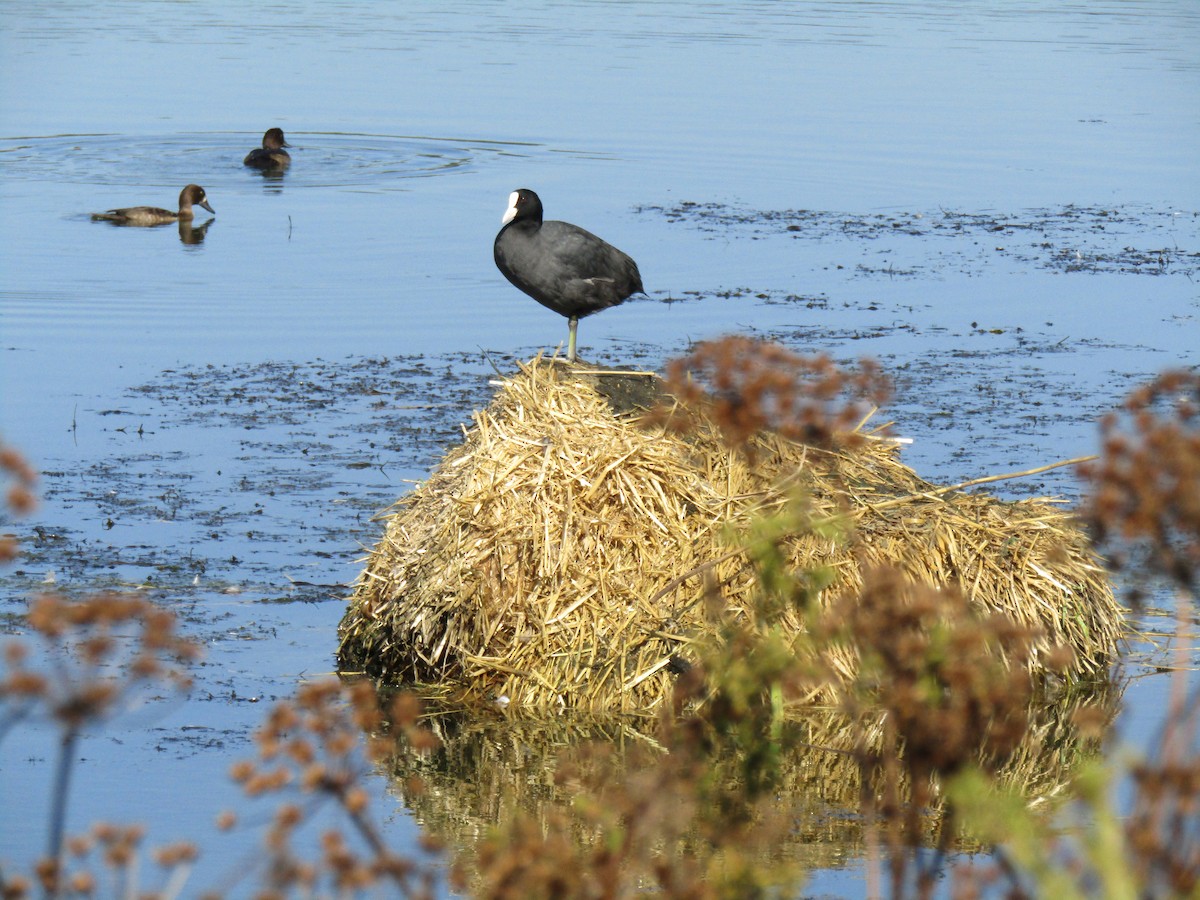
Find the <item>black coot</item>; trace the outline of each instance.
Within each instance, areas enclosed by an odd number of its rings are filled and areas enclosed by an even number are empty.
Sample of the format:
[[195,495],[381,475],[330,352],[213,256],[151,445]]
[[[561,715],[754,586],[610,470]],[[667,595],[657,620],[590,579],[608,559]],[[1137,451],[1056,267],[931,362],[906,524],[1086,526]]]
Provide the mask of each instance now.
[[568,361],[576,361],[576,333],[579,319],[622,302],[634,293],[644,292],[637,264],[626,254],[584,229],[562,221],[543,221],[543,206],[536,193],[528,189],[520,189],[510,194],[508,207],[502,219],[503,226],[495,240],[494,257],[499,269],[511,283],[543,305],[569,319]]

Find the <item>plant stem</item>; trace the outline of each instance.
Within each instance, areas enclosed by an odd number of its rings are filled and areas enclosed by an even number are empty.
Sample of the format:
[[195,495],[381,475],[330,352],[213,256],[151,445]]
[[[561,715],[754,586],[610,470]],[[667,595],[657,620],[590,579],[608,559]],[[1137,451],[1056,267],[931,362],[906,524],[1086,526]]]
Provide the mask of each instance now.
[[47,858],[53,862],[55,869],[54,889],[51,896],[60,897],[62,884],[62,851],[64,840],[66,820],[66,809],[75,748],[79,737],[78,728],[70,727],[64,733],[61,740],[52,803]]

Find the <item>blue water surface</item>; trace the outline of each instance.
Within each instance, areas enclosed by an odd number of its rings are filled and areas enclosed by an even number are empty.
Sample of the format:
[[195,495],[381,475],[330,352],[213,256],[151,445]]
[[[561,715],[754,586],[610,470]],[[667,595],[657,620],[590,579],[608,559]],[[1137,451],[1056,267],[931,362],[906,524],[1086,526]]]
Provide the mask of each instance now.
[[[324,379],[322,362],[395,358],[471,380],[484,398],[491,359],[525,358],[565,341],[566,322],[508,286],[493,265],[490,247],[511,189],[537,189],[549,215],[586,226],[637,258],[650,296],[584,321],[579,340],[588,358],[656,367],[694,341],[738,330],[849,360],[874,355],[898,377],[895,407],[883,413],[914,441],[904,458],[926,477],[944,484],[1082,455],[1096,449],[1095,418],[1151,373],[1199,361],[1200,9],[1190,0],[1082,2],[615,2],[313,3],[7,2],[0,6],[0,435],[46,473],[43,505],[19,529],[70,527],[74,539],[241,560],[224,574],[246,590],[201,587],[184,599],[259,641],[212,640],[200,687],[227,702],[199,704],[194,697],[88,736],[70,814],[73,829],[100,818],[145,821],[156,840],[197,837],[206,853],[196,880],[217,877],[246,845],[191,828],[236,801],[226,768],[252,751],[247,736],[267,701],[332,668],[340,603],[263,605],[292,578],[347,583],[357,541],[370,542],[369,515],[420,478],[470,410],[471,391],[448,398],[430,374],[427,393],[398,401],[426,437],[353,439],[371,468],[341,467],[328,484],[329,512],[237,489],[267,459],[281,473],[306,467],[270,442],[310,428],[314,444],[373,422],[368,403],[267,433],[229,415],[192,414],[165,389],[216,370],[243,384],[265,365],[295,366],[297,395]],[[22,865],[42,849],[43,832],[11,811],[44,809],[53,752],[49,731],[0,744],[0,863]],[[106,464],[177,488],[186,500],[249,516],[260,501],[266,526],[213,549],[199,530],[162,512],[117,516],[102,473]],[[185,183],[203,184],[217,213],[199,243],[184,243],[178,228],[135,229],[90,222],[90,212],[134,204],[170,206]],[[271,125],[285,129],[295,162],[282,178],[243,168],[241,160]],[[1129,742],[1152,732],[1165,686],[1145,678],[1127,692]],[[1078,498],[1081,487],[1067,471],[998,490]],[[183,725],[206,729],[208,748],[175,753],[163,742]],[[418,831],[377,781],[395,840],[413,842]],[[58,569],[57,582],[87,587],[95,573]],[[808,888],[852,893],[844,872]],[[22,610],[24,592],[8,591],[3,609]]]

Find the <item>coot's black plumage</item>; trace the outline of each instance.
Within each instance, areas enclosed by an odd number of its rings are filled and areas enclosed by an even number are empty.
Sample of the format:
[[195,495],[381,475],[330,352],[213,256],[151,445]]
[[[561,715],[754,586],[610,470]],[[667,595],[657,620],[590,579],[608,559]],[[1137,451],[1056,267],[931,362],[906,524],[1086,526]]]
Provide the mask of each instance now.
[[543,206],[536,193],[528,189],[520,189],[510,194],[508,207],[502,219],[503,226],[495,240],[494,257],[499,269],[511,283],[546,307],[569,319],[568,361],[575,361],[578,319],[621,303],[633,294],[644,291],[636,263],[626,254],[586,230],[562,221],[543,221]]

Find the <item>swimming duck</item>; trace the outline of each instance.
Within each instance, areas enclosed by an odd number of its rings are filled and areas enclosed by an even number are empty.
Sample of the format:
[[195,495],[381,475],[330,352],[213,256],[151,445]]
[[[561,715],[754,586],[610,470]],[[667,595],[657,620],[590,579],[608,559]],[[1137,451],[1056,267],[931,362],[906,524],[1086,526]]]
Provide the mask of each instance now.
[[637,265],[628,255],[582,228],[562,221],[543,221],[543,206],[537,194],[530,189],[520,189],[511,193],[494,246],[494,259],[501,272],[516,287],[546,307],[568,318],[569,330],[567,361],[576,362],[577,327],[579,319],[621,303],[630,296],[644,291]]
[[193,205],[197,205],[215,215],[215,211],[208,202],[204,189],[197,184],[189,184],[180,192],[178,213],[161,208],[144,206],[114,209],[101,213],[92,213],[92,219],[98,221],[109,221],[121,224],[150,226],[194,219]]
[[290,163],[292,157],[282,148],[291,146],[285,141],[284,132],[280,128],[276,127],[268,130],[262,140],[262,147],[253,150],[244,158],[244,165],[262,169],[287,167]]

